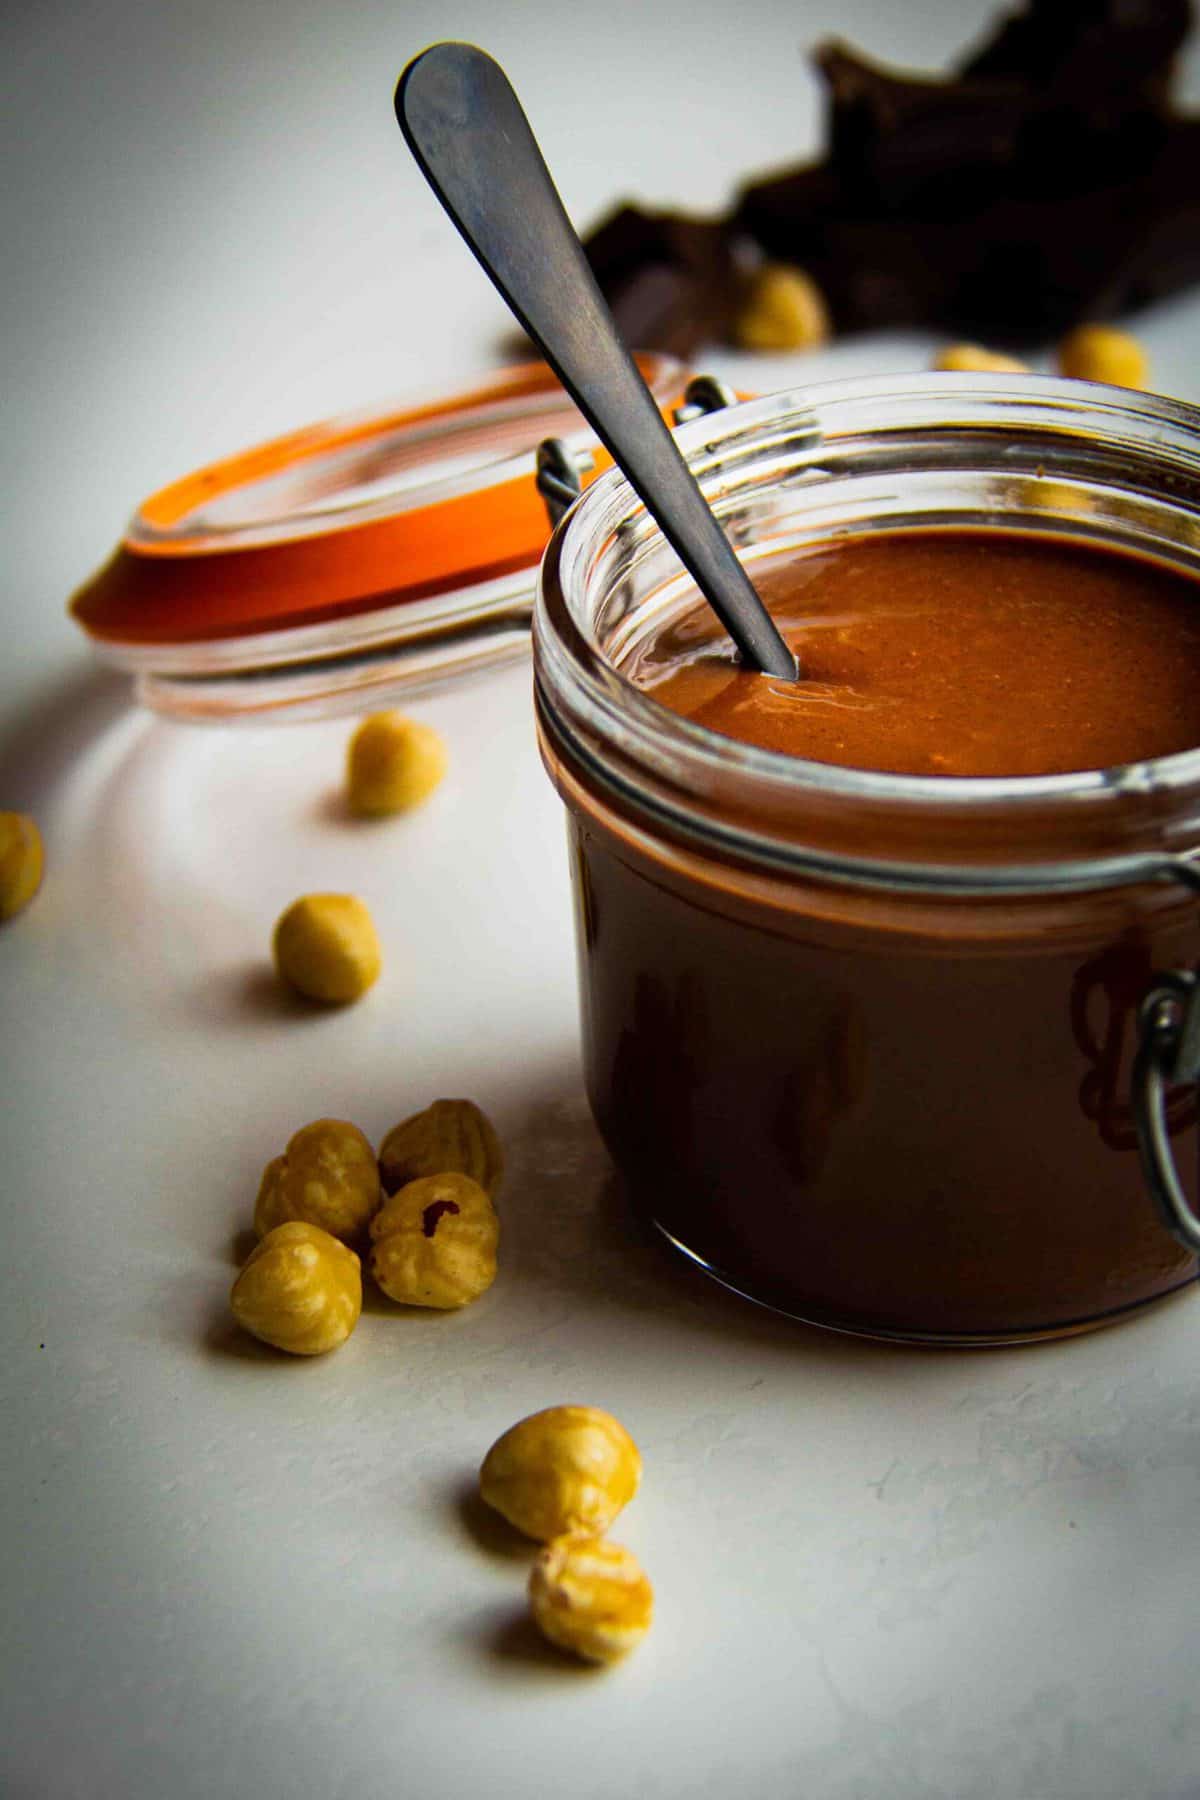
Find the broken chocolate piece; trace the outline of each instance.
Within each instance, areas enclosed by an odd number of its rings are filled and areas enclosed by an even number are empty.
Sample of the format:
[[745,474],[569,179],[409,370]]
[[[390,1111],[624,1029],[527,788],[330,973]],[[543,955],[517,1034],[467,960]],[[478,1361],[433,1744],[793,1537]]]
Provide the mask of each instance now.
[[855,212],[899,214],[968,212],[999,190],[1017,155],[1028,108],[1024,94],[1005,82],[949,83],[942,79],[903,74],[878,67],[847,47],[835,42],[818,47],[813,60],[828,89],[830,117],[828,166],[836,179],[836,204]]
[[748,240],[769,257],[798,264],[818,282],[839,330],[913,324],[1015,344],[1055,336],[1085,318],[1105,317],[1200,280],[1200,207],[1194,195],[1200,122],[1172,113],[1168,97],[1174,60],[1191,24],[1190,0],[1031,0],[944,79],[881,68],[840,43],[822,47],[815,58],[829,94],[829,153],[825,160],[747,185],[726,220],[700,221],[622,208],[588,243],[589,255],[629,343],[688,354],[729,325],[739,288],[738,246]]
[[1111,117],[1111,105],[1125,97],[1151,95],[1153,106],[1164,107],[1173,63],[1188,34],[1192,21],[1190,0],[1031,0],[1025,8],[1006,19],[993,36],[957,65],[961,80],[1005,80],[1030,84],[1041,92],[1057,85],[1082,107],[1094,100]]
[[706,342],[725,338],[730,327],[738,292],[730,235],[724,224],[665,214],[650,214],[626,204],[608,216],[586,241],[589,259],[624,340],[633,349],[665,349],[686,358]]

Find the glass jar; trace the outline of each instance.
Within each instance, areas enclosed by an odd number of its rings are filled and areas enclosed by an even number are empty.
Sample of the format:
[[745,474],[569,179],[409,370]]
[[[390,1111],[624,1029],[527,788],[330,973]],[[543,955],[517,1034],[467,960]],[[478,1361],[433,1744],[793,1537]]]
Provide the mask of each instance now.
[[[1142,1046],[1141,1122],[1158,1130],[1161,1195],[1174,1182],[1176,1236],[1165,1226],[1143,1180],[1132,1072],[1148,994],[1156,1028],[1174,1034],[1199,959],[1200,751],[1103,771],[1008,780],[894,776],[817,764],[730,740],[668,711],[620,673],[624,661],[685,602],[687,579],[626,483],[613,472],[596,481],[557,530],[544,561],[534,626],[537,714],[544,760],[566,804],[576,907],[586,1080],[596,1120],[638,1206],[677,1248],[734,1289],[812,1322],[873,1336],[946,1343],[993,1343],[1068,1334],[1118,1317],[1195,1279],[1196,1102]],[[1200,413],[1161,398],[1036,377],[925,375],[859,380],[754,400],[682,427],[679,442],[750,572],[811,544],[907,527],[1011,528],[1135,552],[1200,576]]]

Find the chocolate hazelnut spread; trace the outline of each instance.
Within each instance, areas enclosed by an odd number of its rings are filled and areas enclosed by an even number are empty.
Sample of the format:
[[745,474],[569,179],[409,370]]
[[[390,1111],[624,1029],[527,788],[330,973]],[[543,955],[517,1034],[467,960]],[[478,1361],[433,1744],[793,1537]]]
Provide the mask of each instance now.
[[[1192,498],[1200,489],[1200,430],[1169,402],[1027,377],[998,378],[916,377],[753,401],[695,432],[722,515],[803,663],[801,683],[778,683],[735,667],[631,501],[601,485],[584,497],[546,553],[535,639],[541,751],[566,806],[576,904],[585,1074],[594,1115],[636,1205],[686,1254],[738,1290],[811,1321],[872,1335],[938,1343],[992,1343],[1069,1334],[1117,1317],[1195,1281],[1196,1260],[1164,1224],[1142,1174],[1132,1074],[1148,994],[1186,990],[1200,964],[1200,637],[1200,566]],[[1165,1091],[1164,1139],[1190,1207],[1197,1192],[1197,1091],[1190,1081]]]
[[718,732],[767,748],[842,766],[920,775],[1017,776],[1100,769],[1176,753],[1200,745],[1200,582],[1133,556],[1047,537],[984,530],[924,531],[872,534],[796,557],[760,576],[757,584],[800,661],[803,678],[796,685],[759,677],[734,663],[706,606],[686,608],[639,653],[629,672],[663,704]]

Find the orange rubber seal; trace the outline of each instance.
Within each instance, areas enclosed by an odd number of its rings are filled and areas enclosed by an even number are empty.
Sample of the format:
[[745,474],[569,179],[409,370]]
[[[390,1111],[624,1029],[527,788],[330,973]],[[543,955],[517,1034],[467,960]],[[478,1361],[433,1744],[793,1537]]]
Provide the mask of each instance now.
[[[549,520],[533,474],[532,451],[541,437],[583,424],[543,364],[528,364],[504,372],[444,401],[391,413],[309,427],[201,469],[161,489],[145,501],[113,556],[72,598],[68,610],[93,640],[122,645],[177,645],[285,629],[424,599],[535,567],[549,537]],[[300,516],[294,534],[278,519],[264,532],[252,528],[213,533],[203,518],[222,498],[280,476],[303,476],[307,467],[396,432],[436,440],[438,429],[470,431],[472,419],[490,412],[509,430],[505,455],[491,455],[481,479],[464,491],[445,492],[424,504],[365,509],[366,517],[334,512],[330,524]],[[668,417],[687,375],[661,358],[638,358]],[[588,481],[612,462],[598,449]],[[534,409],[521,424],[521,402]]]

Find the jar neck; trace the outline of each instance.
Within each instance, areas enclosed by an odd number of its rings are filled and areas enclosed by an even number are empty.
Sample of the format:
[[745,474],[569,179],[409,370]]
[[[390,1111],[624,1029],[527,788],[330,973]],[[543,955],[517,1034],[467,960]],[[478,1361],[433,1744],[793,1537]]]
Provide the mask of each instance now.
[[[621,653],[641,625],[669,616],[684,590],[676,563],[626,483],[614,474],[597,482],[555,534],[543,564],[535,622],[537,685],[544,730],[587,783],[615,809],[716,855],[809,880],[930,894],[1001,895],[1073,893],[1163,881],[1200,888],[1200,751],[1105,770],[1014,779],[897,776],[804,761],[722,736],[668,711],[620,673]],[[847,534],[935,525],[1053,535],[1140,553],[1200,577],[1200,414],[1175,402],[1043,378],[918,376],[854,382],[767,397],[680,429],[679,441],[710,502],[748,563]]]

